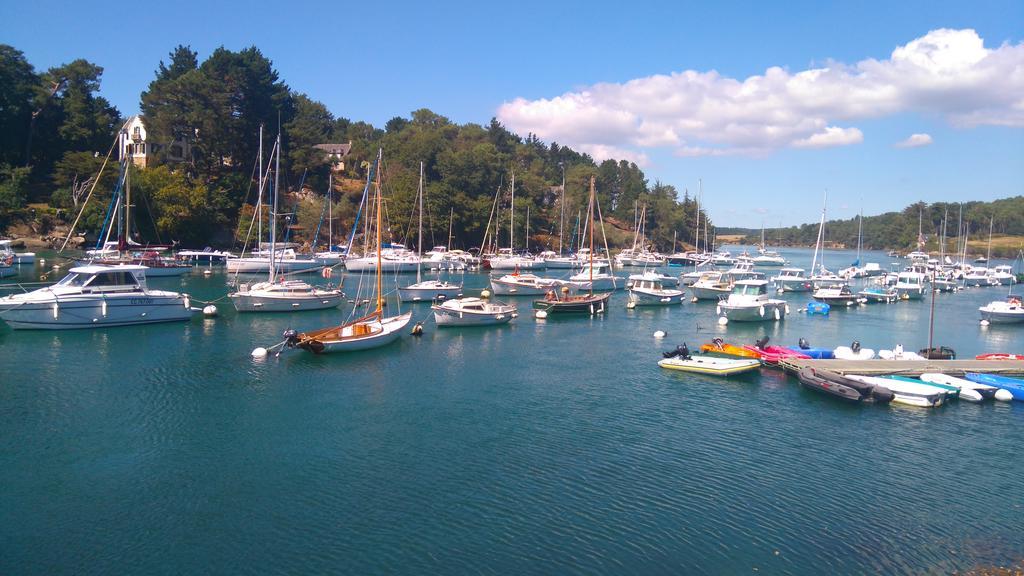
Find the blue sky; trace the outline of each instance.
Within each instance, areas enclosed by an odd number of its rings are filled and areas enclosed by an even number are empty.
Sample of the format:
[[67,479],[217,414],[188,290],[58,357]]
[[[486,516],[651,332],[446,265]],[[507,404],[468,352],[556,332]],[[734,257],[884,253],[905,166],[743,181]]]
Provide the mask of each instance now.
[[[978,94],[1017,94],[1021,79],[999,70],[1024,70],[1018,49],[1024,39],[1024,2],[852,2],[827,6],[814,2],[738,2],[648,3],[576,2],[331,3],[191,2],[128,4],[1,0],[4,19],[0,41],[18,47],[39,70],[83,56],[105,68],[102,92],[126,115],[137,111],[139,94],[151,80],[159,61],[178,43],[190,45],[204,58],[220,44],[235,50],[255,44],[271,59],[289,86],[325,103],[337,115],[381,125],[390,118],[425,106],[458,122],[487,123],[495,114],[522,135],[532,128],[543,137],[599,154],[604,150],[638,159],[649,178],[694,191],[701,177],[712,218],[718,225],[761,226],[816,221],[823,189],[830,189],[829,215],[850,218],[863,206],[866,215],[900,208],[912,202],[988,199],[1024,194],[1024,135],[1021,118]],[[894,65],[881,72],[898,78],[880,84],[853,69],[866,60],[892,64],[893,52],[940,29],[971,31],[1004,67],[973,84],[918,93],[927,80],[898,80],[902,69]],[[810,69],[852,69],[850,76],[817,83],[794,104],[791,89],[777,109],[768,106],[762,114],[782,119],[761,127],[760,111],[733,100],[715,100],[730,80],[741,84],[773,67],[779,67],[787,82]],[[877,91],[896,89],[902,96],[869,113],[858,112],[864,101],[843,93],[865,88]],[[712,109],[734,107],[720,116],[681,104],[665,107],[676,89],[690,89]],[[893,145],[917,133],[931,144],[903,149]],[[692,70],[697,80],[656,80]],[[748,123],[738,136],[724,136],[739,119]],[[775,98],[771,86],[755,98],[758,105]],[[973,36],[962,32],[954,40],[969,49]],[[722,83],[703,76],[713,70]]]

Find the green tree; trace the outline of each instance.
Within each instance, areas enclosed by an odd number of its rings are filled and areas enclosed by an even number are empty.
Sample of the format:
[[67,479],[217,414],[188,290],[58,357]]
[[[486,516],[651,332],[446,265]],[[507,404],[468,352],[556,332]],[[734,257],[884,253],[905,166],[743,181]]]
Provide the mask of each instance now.
[[33,68],[27,61],[22,52],[8,45],[0,44],[0,164],[16,165],[24,163],[29,126],[31,122],[35,93],[40,81]]

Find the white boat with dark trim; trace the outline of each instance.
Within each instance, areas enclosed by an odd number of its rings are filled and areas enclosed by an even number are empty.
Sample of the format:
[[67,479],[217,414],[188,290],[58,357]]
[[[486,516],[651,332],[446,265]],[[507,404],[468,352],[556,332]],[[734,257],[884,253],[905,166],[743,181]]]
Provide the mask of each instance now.
[[812,297],[819,302],[824,302],[832,306],[852,306],[857,304],[860,298],[857,294],[853,293],[849,285],[844,283],[819,288],[813,293]]
[[177,252],[175,256],[177,260],[194,265],[206,265],[223,264],[228,260],[236,257],[233,253],[225,251],[215,250],[209,247],[202,250],[182,250]]
[[690,286],[693,296],[699,300],[710,300],[717,301],[726,296],[732,291],[733,283],[726,278],[722,272],[705,272],[698,281]]
[[493,302],[479,298],[470,297],[439,301],[431,306],[437,326],[482,326],[508,323],[511,319],[517,316],[517,307],[513,305],[499,302]]
[[757,321],[782,320],[788,312],[788,307],[785,300],[771,298],[768,293],[766,280],[738,280],[726,300],[719,303],[717,313],[731,321]]
[[192,308],[188,294],[158,290],[149,290],[146,285],[146,267],[135,265],[105,266],[101,264],[70,268],[68,275],[54,285],[23,294],[10,295],[0,299],[0,317],[15,329],[79,329],[189,320],[197,310]]
[[631,275],[629,279],[631,284],[628,294],[628,302],[635,306],[660,306],[680,304],[684,301],[684,291],[667,287],[658,279],[649,273],[647,274]]
[[779,289],[785,292],[804,292],[812,290],[810,280],[806,277],[804,268],[790,267],[785,267],[779,270],[779,274],[771,279],[774,285]]
[[530,273],[512,273],[496,278],[492,276],[490,282],[494,295],[538,296],[562,286],[577,288],[573,284],[550,278],[543,278]]
[[903,299],[921,299],[926,291],[927,277],[924,273],[913,271],[905,271],[898,274],[895,286],[898,298]]
[[593,272],[591,272],[591,265],[585,265],[581,272],[570,276],[569,283],[576,287],[579,291],[595,291],[600,292],[617,290],[624,284],[623,280],[603,270],[608,266],[604,264],[593,263]]
[[1024,323],[1024,307],[1021,296],[1014,295],[1010,295],[1003,301],[993,301],[986,305],[979,308],[982,320],[995,324]]

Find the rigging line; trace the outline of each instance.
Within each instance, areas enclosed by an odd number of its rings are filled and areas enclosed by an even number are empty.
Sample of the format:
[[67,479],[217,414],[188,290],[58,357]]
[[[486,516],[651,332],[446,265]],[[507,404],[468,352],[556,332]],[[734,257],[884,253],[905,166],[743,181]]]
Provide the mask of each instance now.
[[88,202],[101,178],[103,172],[115,148],[120,137],[120,132],[115,138],[105,158],[85,200],[69,231],[67,236],[61,247],[57,253],[62,253],[70,239],[78,222],[83,214]]

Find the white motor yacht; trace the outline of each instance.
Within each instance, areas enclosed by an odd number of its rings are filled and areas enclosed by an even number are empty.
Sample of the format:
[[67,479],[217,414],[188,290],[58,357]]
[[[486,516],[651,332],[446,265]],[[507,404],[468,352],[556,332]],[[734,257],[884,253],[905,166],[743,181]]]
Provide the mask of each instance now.
[[717,311],[719,315],[724,317],[731,321],[755,321],[782,320],[788,312],[788,307],[785,300],[771,298],[768,294],[768,282],[764,280],[737,280],[726,301],[719,302]]
[[556,279],[538,277],[531,273],[514,273],[504,275],[500,277],[491,277],[490,282],[493,293],[497,295],[508,295],[539,296],[564,285],[572,285]]
[[1001,285],[1010,285],[1016,283],[1016,277],[1013,273],[1013,268],[1009,265],[998,265],[993,268],[990,273],[990,279],[995,283]]
[[781,269],[779,274],[771,279],[775,286],[779,289],[786,292],[804,292],[812,290],[810,281],[805,275],[805,270],[801,268],[791,267],[786,267]]
[[0,298],[0,317],[15,329],[78,329],[189,320],[197,310],[191,307],[189,295],[182,293],[148,289],[146,285],[146,267],[135,265],[105,266],[101,264],[71,268],[66,276],[54,285],[23,294],[17,294]]
[[631,284],[628,295],[628,302],[635,306],[659,306],[681,304],[684,299],[684,292],[678,289],[666,287],[661,281],[649,273],[637,275],[631,275],[629,279]]
[[905,271],[898,274],[895,286],[898,298],[903,299],[921,299],[927,290],[927,277],[923,272],[909,271]]
[[320,288],[299,280],[287,280],[277,282],[267,281],[240,285],[237,291],[229,295],[237,312],[282,312],[316,310],[334,308],[343,302],[344,294],[338,289],[328,289]]
[[621,288],[624,283],[623,280],[605,271],[606,265],[594,263],[592,273],[591,267],[588,263],[579,273],[571,275],[568,282],[573,285],[581,291],[594,292],[614,291]]
[[733,283],[726,278],[722,272],[710,271],[702,274],[701,278],[690,287],[694,297],[699,300],[710,300],[717,301],[726,296],[732,291]]
[[1021,296],[1014,295],[1010,295],[1003,301],[993,301],[986,305],[979,308],[982,320],[992,323],[1020,323],[1024,322],[1024,307]]
[[473,297],[469,297],[442,301],[431,306],[437,326],[482,326],[508,323],[511,319],[517,316],[517,307],[510,304],[495,302]]

